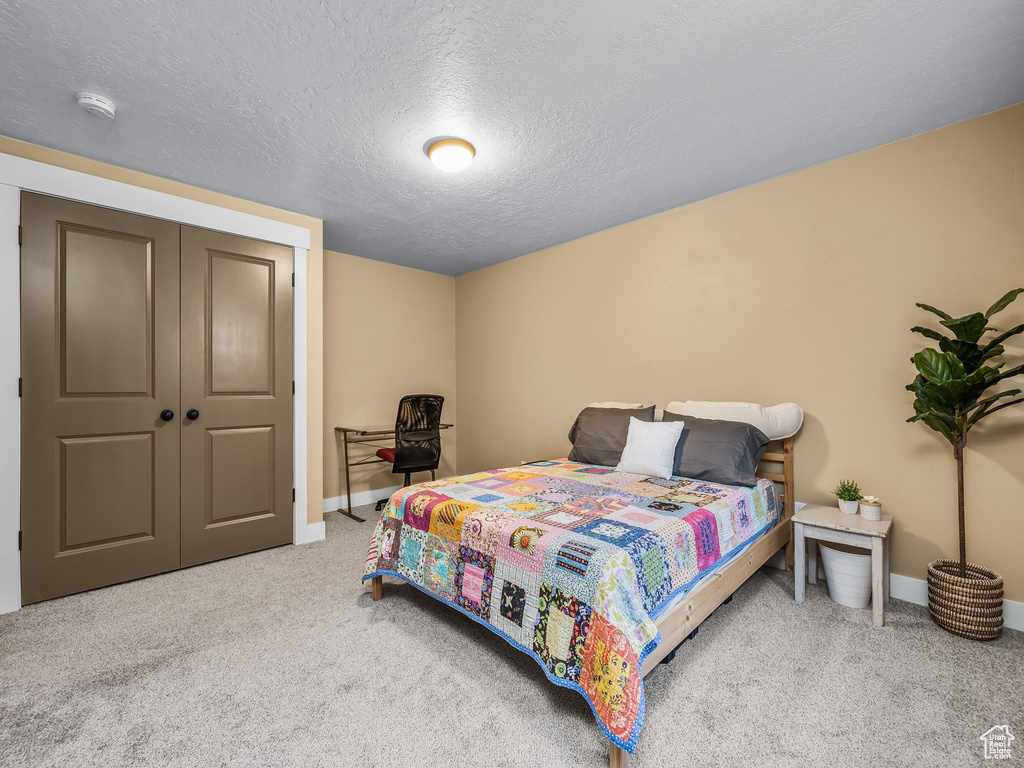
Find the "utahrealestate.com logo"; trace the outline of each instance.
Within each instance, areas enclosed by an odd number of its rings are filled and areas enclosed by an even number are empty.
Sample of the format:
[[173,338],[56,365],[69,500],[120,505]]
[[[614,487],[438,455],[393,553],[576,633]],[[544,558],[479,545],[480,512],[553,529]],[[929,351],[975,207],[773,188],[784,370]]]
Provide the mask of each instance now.
[[1012,734],[1008,725],[998,725],[991,728],[978,738],[984,742],[984,759],[1007,759],[1012,758],[1011,743],[1015,738]]

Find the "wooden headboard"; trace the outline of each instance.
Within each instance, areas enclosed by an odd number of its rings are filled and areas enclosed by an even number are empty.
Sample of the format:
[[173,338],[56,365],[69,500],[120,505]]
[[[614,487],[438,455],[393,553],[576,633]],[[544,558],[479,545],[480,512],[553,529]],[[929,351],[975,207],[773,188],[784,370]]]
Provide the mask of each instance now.
[[[756,476],[767,478],[782,486],[779,496],[783,506],[779,524],[791,525],[790,520],[794,513],[795,495],[794,476],[793,436],[770,442],[756,470]],[[786,563],[787,569],[791,569],[793,560],[792,549],[792,539],[786,547]]]

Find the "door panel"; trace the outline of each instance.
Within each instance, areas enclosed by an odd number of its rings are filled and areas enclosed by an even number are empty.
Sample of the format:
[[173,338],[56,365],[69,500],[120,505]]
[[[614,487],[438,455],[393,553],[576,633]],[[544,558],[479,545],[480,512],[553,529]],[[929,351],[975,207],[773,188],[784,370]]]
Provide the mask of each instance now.
[[135,539],[153,538],[155,505],[153,495],[154,456],[152,432],[135,434],[60,439],[60,511],[61,539],[58,553]]
[[208,258],[208,314],[210,321],[207,331],[208,372],[210,379],[208,390],[217,395],[244,394],[273,395],[275,317],[274,262],[261,259],[247,259],[234,254],[210,252]]
[[182,413],[197,408],[200,417],[182,421],[182,452],[181,565],[192,565],[292,541],[292,291],[291,287],[292,249],[194,228],[181,227]]
[[22,460],[23,602],[27,603],[174,569],[179,566],[179,421],[162,422],[158,415],[165,407],[177,411],[180,399],[179,228],[176,224],[29,193],[22,193],[22,305]]
[[275,489],[275,443],[274,427],[260,427],[216,429],[207,430],[212,482],[208,519],[214,524],[262,517],[273,514]]
[[61,240],[59,269],[62,276],[60,303],[64,306],[60,315],[61,349],[64,396],[141,394],[152,394],[152,242],[145,238],[131,237],[121,233],[91,231],[61,223],[57,234]]

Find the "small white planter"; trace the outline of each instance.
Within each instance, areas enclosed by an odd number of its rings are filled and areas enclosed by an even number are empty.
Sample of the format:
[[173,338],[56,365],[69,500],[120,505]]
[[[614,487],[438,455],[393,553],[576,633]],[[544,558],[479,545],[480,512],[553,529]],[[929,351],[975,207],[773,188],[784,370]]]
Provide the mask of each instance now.
[[850,501],[838,500],[839,507],[842,512],[848,515],[853,515],[857,514],[859,505],[859,500]]
[[855,551],[844,551],[834,546],[818,542],[830,595],[833,601],[850,608],[867,608],[871,597],[871,554],[861,554]]

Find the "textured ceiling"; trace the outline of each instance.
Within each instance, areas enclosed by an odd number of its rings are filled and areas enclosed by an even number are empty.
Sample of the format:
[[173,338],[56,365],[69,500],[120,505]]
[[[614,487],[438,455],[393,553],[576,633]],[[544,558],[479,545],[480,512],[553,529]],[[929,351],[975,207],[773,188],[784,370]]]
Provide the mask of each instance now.
[[[327,248],[451,274],[457,274],[801,168],[1024,101],[1024,2],[1020,0],[738,0],[595,2],[591,0],[531,0],[476,2],[318,0],[0,0],[0,133],[323,218]],[[468,170],[451,176],[433,168],[423,154],[424,142],[437,135],[459,135],[476,143],[478,156]],[[92,118],[75,107],[73,93],[93,89],[118,103],[116,122]]]

